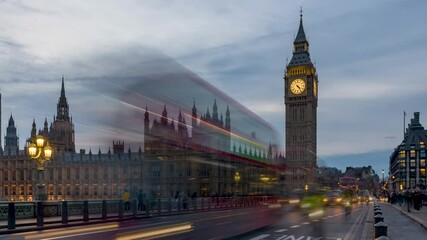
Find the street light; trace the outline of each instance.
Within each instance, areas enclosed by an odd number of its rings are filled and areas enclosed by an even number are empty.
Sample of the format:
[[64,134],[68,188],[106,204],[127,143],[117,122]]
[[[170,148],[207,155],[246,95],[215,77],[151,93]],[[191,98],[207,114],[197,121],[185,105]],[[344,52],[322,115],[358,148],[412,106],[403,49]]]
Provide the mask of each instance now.
[[384,169],[382,169],[382,180],[384,183]]
[[237,195],[238,189],[238,185],[241,178],[240,173],[239,172],[235,172],[234,179],[234,180],[236,184],[236,191],[237,189],[236,193]]
[[42,135],[37,135],[35,140],[34,138],[33,140],[34,142],[29,145],[28,150],[28,151],[30,158],[35,159],[37,163],[37,172],[38,182],[37,187],[36,200],[42,201],[47,199],[46,198],[44,191],[44,163],[52,158],[53,151],[52,149]]

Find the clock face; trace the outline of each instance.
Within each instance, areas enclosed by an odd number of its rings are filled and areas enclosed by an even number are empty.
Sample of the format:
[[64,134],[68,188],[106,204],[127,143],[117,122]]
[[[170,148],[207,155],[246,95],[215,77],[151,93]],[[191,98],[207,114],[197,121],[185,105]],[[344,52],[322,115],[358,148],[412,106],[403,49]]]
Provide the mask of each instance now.
[[290,87],[292,93],[297,95],[302,93],[303,91],[304,93],[305,87],[306,85],[304,80],[300,79],[296,79],[292,81]]
[[317,83],[315,80],[313,83],[313,93],[316,98],[317,96]]

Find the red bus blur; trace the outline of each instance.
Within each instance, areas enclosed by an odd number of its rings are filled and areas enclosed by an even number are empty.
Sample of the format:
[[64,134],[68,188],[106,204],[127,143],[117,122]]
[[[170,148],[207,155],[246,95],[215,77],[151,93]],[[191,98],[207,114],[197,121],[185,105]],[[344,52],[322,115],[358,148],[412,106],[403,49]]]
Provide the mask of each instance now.
[[343,190],[347,190],[358,191],[359,189],[358,182],[356,178],[352,177],[341,177],[338,184],[340,189]]

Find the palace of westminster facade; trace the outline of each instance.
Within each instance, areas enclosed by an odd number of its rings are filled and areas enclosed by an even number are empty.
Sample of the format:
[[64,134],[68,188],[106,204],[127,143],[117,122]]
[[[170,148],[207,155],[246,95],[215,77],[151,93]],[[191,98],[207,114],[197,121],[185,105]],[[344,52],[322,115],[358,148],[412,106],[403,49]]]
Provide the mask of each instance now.
[[[45,118],[44,127],[37,132],[35,121],[32,126],[31,137],[26,140],[27,144],[40,134],[47,138],[54,151],[54,158],[46,164],[44,180],[49,200],[118,199],[126,189],[135,194],[141,189],[150,197],[172,197],[177,191],[189,194],[196,192],[200,196],[231,194],[251,195],[288,193],[297,189],[313,189],[316,184],[317,162],[317,126],[318,80],[317,70],[310,57],[309,44],[304,31],[301,10],[298,32],[295,38],[292,59],[286,66],[284,79],[286,155],[286,160],[271,144],[251,144],[233,136],[231,129],[231,115],[228,105],[223,119],[215,100],[210,115],[209,108],[205,114],[199,116],[194,102],[191,114],[191,123],[186,124],[185,113],[179,112],[178,121],[174,121],[168,114],[166,104],[160,114],[150,114],[147,107],[141,125],[144,129],[144,146],[133,152],[129,147],[126,152],[124,142],[113,142],[113,151],[109,150],[105,153],[81,150],[76,154],[74,139],[74,126],[69,115],[69,107],[65,96],[64,79],[62,79],[61,93],[57,106],[57,114],[50,126]],[[0,200],[34,200],[36,181],[36,164],[26,153],[26,149],[19,150],[18,139],[12,115],[10,116],[4,148],[0,153]],[[0,96],[0,120],[1,118],[1,94]],[[155,115],[161,116],[159,120],[154,118]]]
[[[106,153],[81,150],[76,153],[74,125],[69,115],[69,106],[65,94],[64,79],[62,79],[61,93],[57,106],[57,112],[50,127],[46,118],[42,129],[37,130],[35,120],[33,120],[31,134],[26,141],[26,146],[38,135],[42,135],[47,139],[54,152],[54,157],[45,164],[44,177],[45,189],[48,200],[120,199],[125,190],[129,190],[134,198],[140,189],[149,197],[173,197],[177,191],[189,194],[196,192],[200,196],[232,194],[253,195],[277,192],[279,187],[278,169],[270,163],[278,157],[271,145],[265,150],[240,145],[231,144],[231,120],[229,108],[227,107],[224,119],[222,114],[218,115],[218,106],[214,100],[211,116],[209,110],[198,118],[195,102],[192,109],[191,123],[188,125],[180,110],[177,122],[169,119],[166,104],[159,120],[151,116],[147,108],[141,123],[144,127],[144,146],[136,150],[125,149],[124,141],[113,141],[113,147]],[[4,145],[0,155],[0,201],[31,201],[35,199],[37,180],[36,162],[28,156],[26,147],[20,151],[14,120],[11,114],[7,127]],[[0,96],[0,119],[1,117],[1,94]],[[187,126],[191,126],[191,137]],[[236,174],[240,176],[239,180],[235,178]]]

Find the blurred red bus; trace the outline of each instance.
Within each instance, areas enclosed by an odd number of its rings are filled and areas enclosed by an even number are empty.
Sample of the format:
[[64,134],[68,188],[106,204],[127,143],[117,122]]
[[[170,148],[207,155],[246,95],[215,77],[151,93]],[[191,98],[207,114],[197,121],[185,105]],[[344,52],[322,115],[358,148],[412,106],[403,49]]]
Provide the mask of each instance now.
[[341,177],[340,179],[339,177],[339,182],[338,184],[340,189],[345,190],[347,189],[348,190],[358,191],[359,189],[358,182],[356,178],[352,177]]

